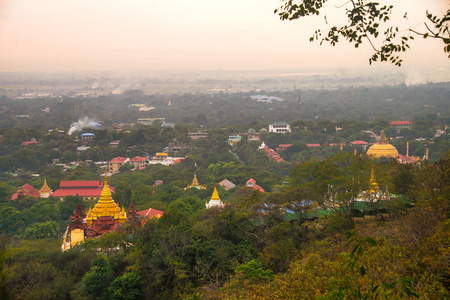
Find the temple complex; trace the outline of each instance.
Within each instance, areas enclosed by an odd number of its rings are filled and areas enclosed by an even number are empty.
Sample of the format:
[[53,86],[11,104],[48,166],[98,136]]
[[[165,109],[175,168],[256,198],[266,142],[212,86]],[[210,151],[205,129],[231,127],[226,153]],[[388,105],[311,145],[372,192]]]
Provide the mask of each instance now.
[[[407,142],[406,151],[406,155],[402,155],[400,154],[397,159],[397,162],[403,164],[409,164],[420,163],[422,160],[417,156],[410,156],[409,153],[409,142]],[[427,154],[428,152],[428,147],[426,151],[426,153],[423,159],[426,160],[428,156]]]
[[214,207],[222,208],[224,205],[220,198],[218,193],[217,191],[216,184],[214,187],[214,190],[211,198],[209,202],[205,204],[206,208],[208,209]]
[[10,200],[11,200],[15,201],[20,195],[27,196],[31,196],[37,198],[41,197],[42,198],[47,198],[51,196],[53,191],[49,188],[45,179],[42,187],[40,190],[36,189],[32,186],[30,184],[26,184],[17,189],[15,193],[11,196]]
[[382,130],[380,136],[375,144],[374,144],[368,149],[366,154],[374,158],[379,158],[383,156],[389,158],[396,158],[400,155],[399,154],[397,150],[393,145],[389,144],[389,143],[383,131]]
[[87,215],[78,203],[75,213],[70,217],[68,226],[64,235],[64,239],[62,247],[63,250],[67,250],[71,248],[75,245],[84,241],[85,239],[98,237],[102,234],[112,231],[119,227],[120,224],[124,224],[127,219],[127,215],[123,207],[122,209],[114,201],[107,183],[107,177],[105,176],[102,193],[101,194],[100,199],[93,209],[89,208]]
[[197,179],[196,174],[197,173],[194,173],[194,177],[192,183],[183,189],[185,190],[191,188],[196,188],[200,190],[206,189],[206,186],[202,185],[200,185]]

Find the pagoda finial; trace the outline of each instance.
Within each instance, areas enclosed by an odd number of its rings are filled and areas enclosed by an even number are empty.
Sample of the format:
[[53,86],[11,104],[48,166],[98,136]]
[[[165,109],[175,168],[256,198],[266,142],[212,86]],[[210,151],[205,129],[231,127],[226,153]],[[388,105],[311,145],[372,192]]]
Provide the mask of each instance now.
[[374,170],[374,164],[372,164],[371,176],[369,186],[369,188],[368,192],[371,193],[376,194],[379,190],[379,186],[376,180]]
[[381,133],[378,140],[378,144],[388,144],[388,141],[384,133],[384,130],[381,130]]

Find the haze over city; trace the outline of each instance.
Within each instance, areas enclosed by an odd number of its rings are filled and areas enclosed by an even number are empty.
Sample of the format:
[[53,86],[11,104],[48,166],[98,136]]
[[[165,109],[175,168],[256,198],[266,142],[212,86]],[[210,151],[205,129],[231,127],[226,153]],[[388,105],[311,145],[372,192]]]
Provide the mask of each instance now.
[[[1,0],[0,5],[0,72],[82,72],[101,71],[130,72],[153,70],[200,70],[237,69],[241,70],[327,68],[370,68],[368,61],[373,51],[367,43],[358,49],[342,41],[335,47],[308,42],[315,29],[327,29],[323,15],[283,23],[273,12],[282,2],[269,0],[225,1],[221,0],[215,1],[198,0],[189,2],[177,0],[171,1],[101,1]],[[403,69],[419,73],[436,71],[441,73],[442,81],[449,75],[447,54],[443,52],[443,44],[439,41],[417,37],[410,44],[412,49],[403,55]],[[438,15],[444,12],[449,2],[444,0],[422,1],[395,1],[394,18],[402,31],[410,27],[423,32],[426,9]],[[335,7],[346,2],[326,3],[326,16],[330,24],[342,24],[345,9]],[[399,69],[387,63],[377,63],[376,67],[381,66],[391,72]],[[408,11],[409,21],[401,18]]]

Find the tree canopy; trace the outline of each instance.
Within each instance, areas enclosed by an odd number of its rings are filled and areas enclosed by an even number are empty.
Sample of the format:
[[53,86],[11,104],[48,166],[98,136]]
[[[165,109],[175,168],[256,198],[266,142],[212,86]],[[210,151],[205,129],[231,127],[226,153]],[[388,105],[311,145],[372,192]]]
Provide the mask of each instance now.
[[[444,52],[450,53],[450,33],[449,29],[450,13],[450,9],[440,17],[427,11],[426,13],[425,32],[421,32],[409,27],[405,34],[402,34],[398,25],[393,23],[391,16],[393,5],[385,5],[374,1],[362,0],[350,0],[335,8],[338,9],[344,9],[347,20],[347,24],[340,26],[329,23],[325,14],[324,21],[329,28],[327,32],[323,34],[321,29],[316,30],[310,39],[310,41],[320,40],[320,44],[325,43],[335,46],[343,38],[356,48],[366,41],[375,51],[369,59],[369,63],[377,61],[389,61],[397,66],[401,66],[402,60],[400,57],[401,52],[405,52],[409,48],[409,41],[414,39],[413,34],[422,36],[424,38],[433,38],[442,40],[445,45]],[[324,0],[302,0],[298,1],[288,0],[281,0],[282,4],[279,8],[275,9],[274,13],[278,14],[281,20],[295,20],[300,18],[323,13],[325,3],[330,1]],[[407,18],[406,12],[403,18]]]

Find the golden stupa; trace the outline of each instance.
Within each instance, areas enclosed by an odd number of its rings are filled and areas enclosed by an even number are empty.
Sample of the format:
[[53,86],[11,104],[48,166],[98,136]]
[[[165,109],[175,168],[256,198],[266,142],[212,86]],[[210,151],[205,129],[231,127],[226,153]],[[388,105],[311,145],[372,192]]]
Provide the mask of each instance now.
[[206,208],[219,207],[223,207],[224,205],[220,198],[215,184],[214,189],[214,190],[211,198],[209,202],[210,203],[205,203]]
[[114,219],[118,219],[120,223],[124,223],[126,219],[126,213],[123,208],[121,210],[117,203],[115,203],[113,199],[107,183],[107,176],[105,175],[103,188],[100,199],[93,209],[89,209],[86,220],[89,227],[92,223],[92,222],[100,217],[105,216],[110,216],[114,218]]
[[368,149],[366,154],[374,158],[379,158],[383,156],[389,158],[396,158],[400,155],[399,154],[397,150],[393,145],[389,144],[383,130],[382,129],[380,136],[375,144],[373,145]]

